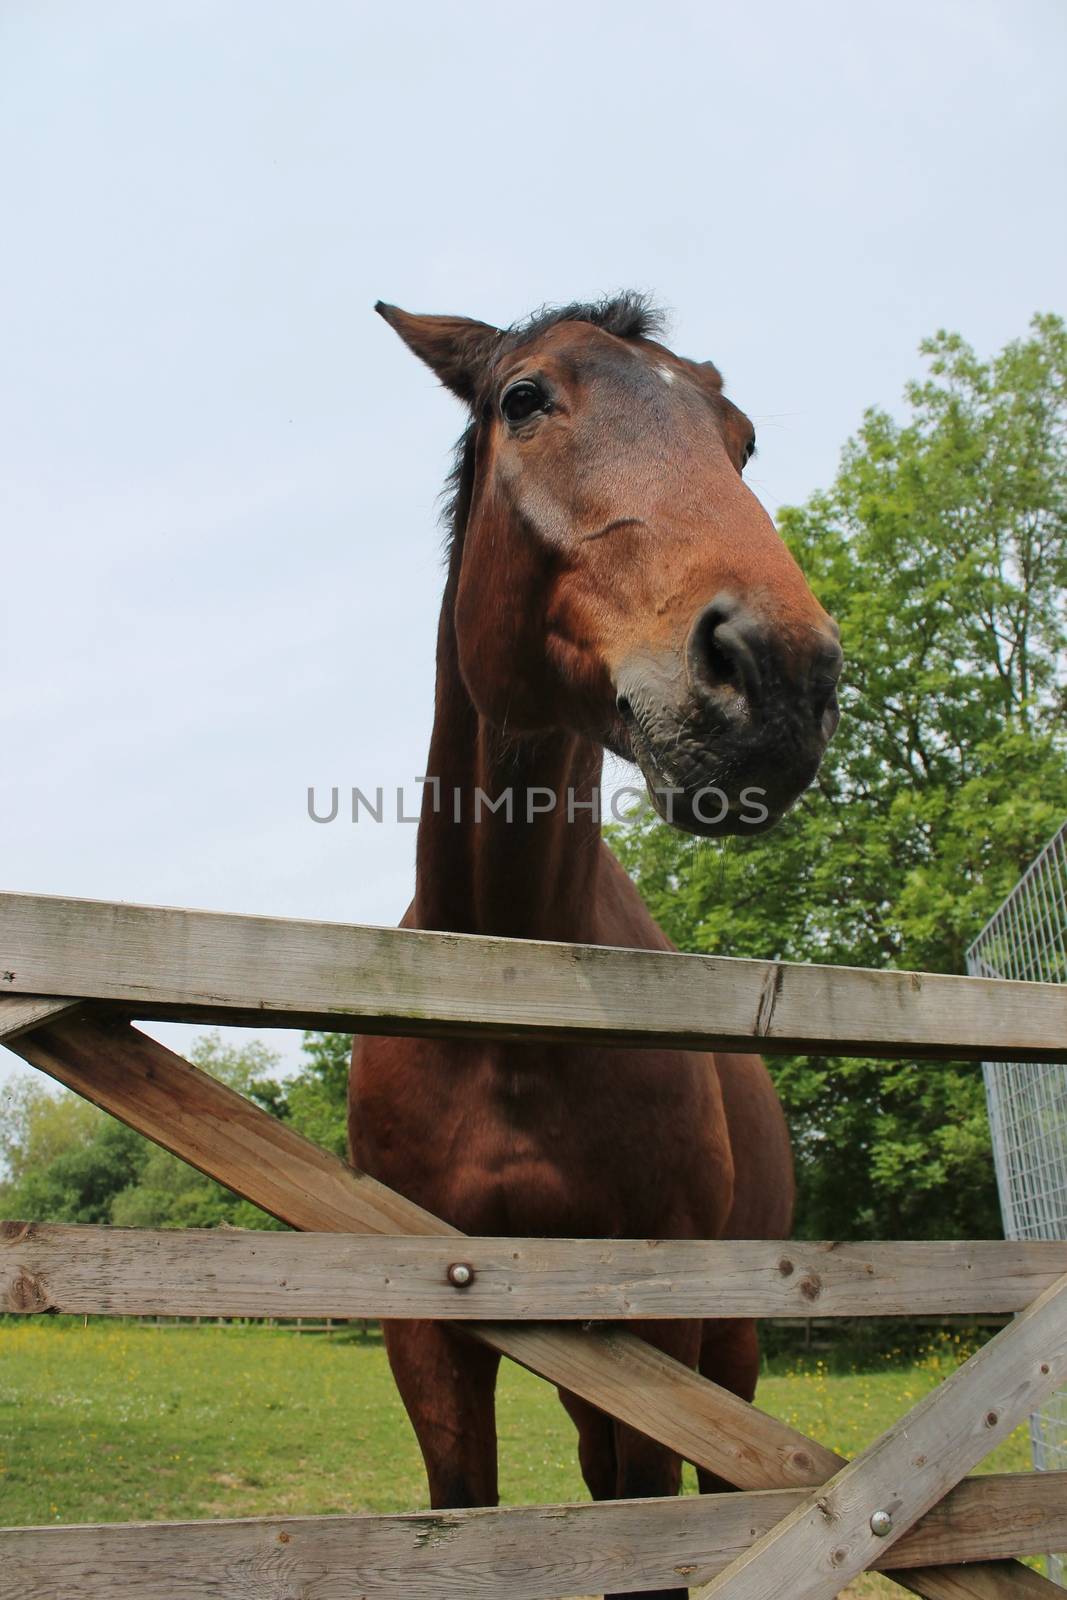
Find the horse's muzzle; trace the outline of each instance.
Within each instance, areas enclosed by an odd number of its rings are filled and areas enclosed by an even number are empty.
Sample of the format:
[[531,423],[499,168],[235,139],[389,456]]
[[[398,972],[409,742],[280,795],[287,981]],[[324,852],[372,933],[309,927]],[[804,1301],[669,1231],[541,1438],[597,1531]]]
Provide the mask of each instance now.
[[835,637],[828,633],[815,638],[803,653],[766,638],[757,620],[721,596],[697,616],[682,660],[673,655],[633,657],[617,674],[617,708],[624,731],[623,749],[642,769],[653,807],[670,824],[701,836],[746,835],[765,831],[774,825],[812,782],[840,719],[835,690],[843,658]]

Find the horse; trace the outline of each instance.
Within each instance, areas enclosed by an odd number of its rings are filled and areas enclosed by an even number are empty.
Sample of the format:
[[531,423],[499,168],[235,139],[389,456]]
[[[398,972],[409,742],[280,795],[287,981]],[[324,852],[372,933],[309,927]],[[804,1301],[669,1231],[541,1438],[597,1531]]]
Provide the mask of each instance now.
[[[839,717],[835,693],[842,658],[836,630],[742,475],[756,445],[752,422],[728,399],[715,364],[677,356],[661,340],[661,320],[644,296],[628,294],[544,311],[506,330],[464,317],[413,314],[380,302],[378,313],[469,410],[450,481],[448,564],[437,639],[435,713],[417,837],[415,893],[402,927],[658,950],[673,949],[601,835],[599,793],[605,750],[638,765],[657,813],[674,826],[707,837],[767,830],[811,783]],[[758,1056],[564,1043],[362,1037],[353,1049],[349,1101],[349,1147],[355,1164],[468,1234],[480,1235],[687,1238],[781,1238],[790,1232],[795,1187],[787,1126],[768,1072]],[[440,1321],[390,1321],[383,1327],[389,1362],[423,1455],[434,1508],[489,1506],[498,1503],[494,1397],[499,1355]],[[580,1469],[594,1499],[675,1495],[682,1479],[678,1456],[563,1390],[559,1397],[577,1427]],[[754,1322],[710,1319],[628,1324],[651,1344],[750,1401],[760,1358]],[[701,1468],[701,1491],[730,1487]]]

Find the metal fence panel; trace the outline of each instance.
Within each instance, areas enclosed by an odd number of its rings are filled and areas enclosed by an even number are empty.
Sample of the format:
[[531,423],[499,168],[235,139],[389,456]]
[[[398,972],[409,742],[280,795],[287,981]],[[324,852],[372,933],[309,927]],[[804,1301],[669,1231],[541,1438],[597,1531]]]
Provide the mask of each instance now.
[[[1067,1239],[1067,1059],[1060,1064],[987,1063],[983,1066],[1005,1237],[1022,1239]],[[967,968],[970,975],[1060,983],[1067,981],[1067,827],[1066,823],[1036,859],[967,952]],[[1031,1419],[1032,1456],[1037,1470],[1067,1469],[1067,1390],[1060,1390]],[[1067,1588],[1067,1555],[1050,1558],[1050,1576]]]

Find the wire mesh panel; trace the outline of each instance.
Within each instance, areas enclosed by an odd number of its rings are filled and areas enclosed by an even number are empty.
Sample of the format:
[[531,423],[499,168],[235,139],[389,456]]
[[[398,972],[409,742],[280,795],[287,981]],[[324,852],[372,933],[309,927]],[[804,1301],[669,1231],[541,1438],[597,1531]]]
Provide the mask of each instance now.
[[[1051,1064],[985,1063],[984,1074],[1005,1237],[1023,1239],[1067,1239],[1067,1040],[1064,1062]],[[1060,983],[1067,981],[1067,823],[1046,846],[967,952],[967,965],[970,975]],[[1030,1418],[1034,1465],[1040,1470],[1067,1469],[1067,1390],[1061,1390]],[[1067,1555],[1050,1558],[1050,1576],[1067,1587]]]

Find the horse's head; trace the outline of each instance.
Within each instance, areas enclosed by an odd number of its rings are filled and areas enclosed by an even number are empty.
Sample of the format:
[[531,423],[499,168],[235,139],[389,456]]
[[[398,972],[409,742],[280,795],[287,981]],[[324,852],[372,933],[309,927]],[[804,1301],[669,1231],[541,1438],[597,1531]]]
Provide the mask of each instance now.
[[839,718],[834,691],[842,660],[836,630],[741,474],[755,444],[752,424],[725,395],[717,368],[678,357],[652,338],[657,322],[639,299],[622,299],[546,314],[509,333],[463,318],[411,315],[388,305],[377,308],[408,344],[472,410],[463,447],[456,513],[454,616],[460,671],[477,710],[496,727],[519,735],[563,728],[592,737],[641,767],[654,804],[667,819],[694,833],[725,834],[773,824],[811,781]]

